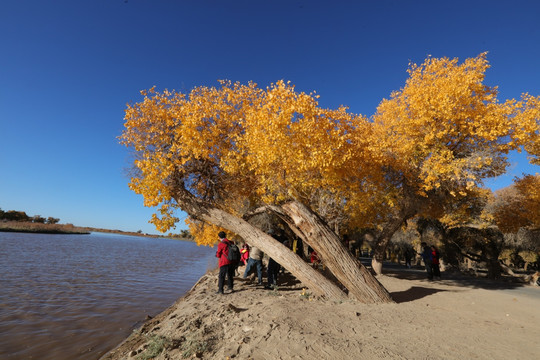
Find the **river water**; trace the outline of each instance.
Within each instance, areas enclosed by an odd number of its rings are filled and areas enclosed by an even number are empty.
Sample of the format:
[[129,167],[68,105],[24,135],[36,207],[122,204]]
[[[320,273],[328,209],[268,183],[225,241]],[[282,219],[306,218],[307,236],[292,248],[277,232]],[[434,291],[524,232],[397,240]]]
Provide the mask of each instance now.
[[137,326],[141,325],[147,315],[154,316],[171,305],[191,288],[208,269],[216,267],[215,249],[198,246],[194,243],[176,240],[97,233],[86,235],[56,235],[9,233],[0,232],[0,359],[67,359],[97,359],[125,339]]

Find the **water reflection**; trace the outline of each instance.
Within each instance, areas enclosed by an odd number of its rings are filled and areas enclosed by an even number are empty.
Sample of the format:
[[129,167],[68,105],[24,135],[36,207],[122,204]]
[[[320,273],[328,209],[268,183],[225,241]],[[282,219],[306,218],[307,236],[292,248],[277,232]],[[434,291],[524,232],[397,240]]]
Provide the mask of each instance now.
[[147,314],[155,315],[169,306],[192,286],[208,268],[215,266],[214,248],[198,247],[193,243],[167,239],[159,239],[97,233],[89,235],[55,235],[4,233],[0,232],[0,359],[95,359],[124,339]]

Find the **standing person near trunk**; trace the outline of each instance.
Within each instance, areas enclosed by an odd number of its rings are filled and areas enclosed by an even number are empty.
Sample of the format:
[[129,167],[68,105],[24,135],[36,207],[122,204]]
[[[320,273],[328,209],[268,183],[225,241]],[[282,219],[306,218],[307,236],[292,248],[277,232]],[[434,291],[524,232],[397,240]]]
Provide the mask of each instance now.
[[224,294],[224,285],[225,279],[227,276],[228,284],[228,288],[231,292],[235,291],[233,289],[234,284],[233,281],[237,264],[232,262],[229,258],[229,247],[234,243],[226,238],[226,233],[222,231],[218,233],[218,237],[220,241],[217,249],[216,256],[219,260],[219,266],[218,289],[217,294]]
[[440,265],[440,257],[439,252],[436,247],[432,245],[431,247],[432,259],[432,268],[433,276],[438,279],[440,280],[441,278]]
[[[276,262],[273,258],[269,258],[267,266],[267,284],[264,288],[270,289],[277,285],[277,280],[280,269],[280,264]],[[285,240],[280,236],[275,235],[273,230],[271,229],[267,231],[267,234],[271,236],[275,239],[281,243]]]
[[250,248],[248,244],[246,243],[245,242],[240,251],[241,253],[240,264],[244,266],[247,265],[248,260],[250,256]]
[[426,271],[427,272],[428,280],[433,280],[432,259],[433,261],[431,247],[429,246],[424,242],[422,242],[421,245],[422,249],[422,253],[420,254],[424,262]]
[[263,264],[262,260],[265,254],[259,249],[255,247],[252,247],[249,256],[243,277],[245,280],[253,268],[255,268],[257,273],[258,285],[262,285],[262,274]]

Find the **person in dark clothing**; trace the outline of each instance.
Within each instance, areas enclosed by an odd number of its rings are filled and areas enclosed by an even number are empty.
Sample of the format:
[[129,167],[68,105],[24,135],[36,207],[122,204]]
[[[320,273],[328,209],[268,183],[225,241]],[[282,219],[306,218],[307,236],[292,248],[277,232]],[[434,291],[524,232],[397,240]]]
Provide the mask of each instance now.
[[280,264],[275,261],[271,258],[270,257],[268,261],[267,272],[267,288],[271,288],[273,286],[277,285],[277,281],[280,268]]
[[[300,239],[298,238],[294,240],[294,243],[296,243],[295,249],[295,253],[303,259],[304,259],[304,250],[303,241]],[[293,247],[294,249],[294,246]]]
[[[279,263],[277,263],[274,259],[270,258],[268,259],[267,270],[267,284],[264,288],[272,288],[272,287],[277,285],[277,281],[279,272],[281,267]],[[267,234],[271,236],[275,239],[279,241],[282,244],[284,240],[282,236],[276,235],[278,236],[275,235],[273,230],[271,229],[267,231]]]
[[234,283],[233,281],[237,264],[233,264],[228,258],[229,246],[233,243],[226,238],[226,233],[222,231],[218,233],[218,235],[220,242],[217,249],[216,256],[219,260],[219,266],[218,289],[217,294],[224,294],[224,285],[225,279],[227,276],[228,284],[228,289],[233,292]]
[[427,275],[429,280],[433,280],[432,261],[432,251],[430,246],[429,246],[424,242],[421,243],[422,250],[423,250],[421,254],[420,254],[424,262]]
[[414,254],[414,250],[407,246],[404,253],[406,267],[410,269],[412,266],[411,261]]
[[435,246],[431,245],[432,261],[432,268],[433,276],[436,278],[441,279],[440,264],[440,256],[438,251]]

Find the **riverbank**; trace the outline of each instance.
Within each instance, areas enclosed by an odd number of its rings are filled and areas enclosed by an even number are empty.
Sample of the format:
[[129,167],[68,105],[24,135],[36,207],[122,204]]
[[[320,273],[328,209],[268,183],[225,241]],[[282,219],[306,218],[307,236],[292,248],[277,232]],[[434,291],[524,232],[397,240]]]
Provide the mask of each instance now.
[[155,238],[165,238],[193,242],[193,239],[174,235],[162,235],[148,234],[140,232],[133,232],[114,229],[107,229],[88,227],[80,227],[69,224],[50,224],[21,221],[0,221],[0,232],[38,233],[45,234],[89,234],[93,232],[108,233],[130,236],[137,236]]
[[87,229],[75,226],[71,224],[52,224],[38,223],[22,221],[0,221],[0,231],[5,232],[37,233],[46,234],[90,234],[90,231]]
[[114,350],[103,356],[101,360],[140,359],[178,359],[185,358],[218,359],[351,359],[506,359],[510,358],[535,359],[540,349],[538,343],[540,336],[540,288],[527,285],[462,277],[458,275],[434,282],[425,281],[422,271],[406,270],[393,271],[378,278],[391,293],[397,303],[380,305],[368,305],[350,301],[336,303],[316,298],[290,275],[284,275],[277,290],[267,290],[248,281],[236,280],[234,293],[216,295],[217,277],[215,271],[204,275],[192,289],[172,306],[154,318],[149,320]]
[[88,227],[82,227],[80,228],[90,232],[108,233],[120,235],[133,236],[153,238],[158,238],[178,240],[192,242],[196,243],[193,238],[189,236],[187,237],[170,233],[167,235],[159,235],[153,234],[143,233],[139,231],[138,232],[126,231],[115,229],[108,229]]

